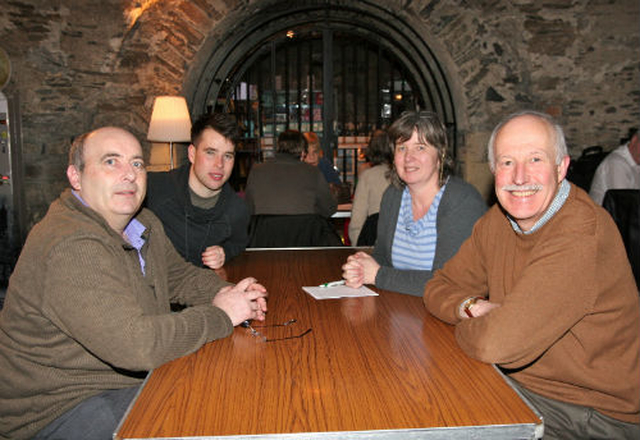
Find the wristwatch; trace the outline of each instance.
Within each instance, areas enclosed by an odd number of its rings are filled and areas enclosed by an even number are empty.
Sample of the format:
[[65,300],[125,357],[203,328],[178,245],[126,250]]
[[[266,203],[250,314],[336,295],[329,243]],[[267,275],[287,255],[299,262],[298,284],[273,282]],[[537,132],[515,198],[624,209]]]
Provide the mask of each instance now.
[[474,316],[470,310],[472,306],[476,304],[478,300],[482,300],[485,298],[479,297],[471,297],[467,299],[461,304],[461,309],[468,317],[473,318]]

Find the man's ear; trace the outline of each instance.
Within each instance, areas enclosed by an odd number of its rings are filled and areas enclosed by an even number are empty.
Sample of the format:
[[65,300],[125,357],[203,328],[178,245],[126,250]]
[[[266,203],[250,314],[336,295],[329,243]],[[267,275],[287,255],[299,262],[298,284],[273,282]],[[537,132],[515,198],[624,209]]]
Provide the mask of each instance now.
[[195,160],[196,147],[192,144],[190,144],[188,148],[188,158],[191,164],[193,164]]
[[558,166],[558,182],[562,181],[566,176],[570,162],[570,156],[564,156],[561,162]]
[[74,190],[78,191],[81,189],[80,180],[80,173],[74,165],[69,165],[67,169],[67,176],[71,186]]

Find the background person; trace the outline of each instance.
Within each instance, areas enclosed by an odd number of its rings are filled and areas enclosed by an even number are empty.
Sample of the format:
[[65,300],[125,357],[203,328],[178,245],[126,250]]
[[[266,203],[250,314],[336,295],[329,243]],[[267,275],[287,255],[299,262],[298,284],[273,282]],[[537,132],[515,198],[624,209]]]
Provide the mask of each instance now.
[[[0,437],[19,438],[109,439],[147,372],[171,360],[195,351],[205,343],[228,336],[236,325],[248,319],[264,320],[266,289],[248,277],[234,286],[222,281],[213,271],[198,268],[183,260],[164,233],[161,222],[147,209],[139,209],[146,192],[146,174],[140,144],[128,131],[113,127],[105,127],[79,137],[72,146],[67,174],[71,186],[53,203],[45,216],[31,231],[10,280],[5,303],[0,317]],[[170,313],[170,301],[177,301],[187,306],[181,313]]]
[[477,190],[471,185],[458,178],[451,176],[451,164],[447,156],[447,135],[443,124],[435,113],[424,111],[410,111],[402,114],[389,128],[389,135],[394,144],[394,162],[391,179],[392,183],[385,192],[381,204],[376,243],[372,255],[362,252],[351,255],[343,267],[343,276],[348,286],[359,287],[364,284],[373,284],[380,288],[420,296],[424,291],[425,284],[442,265],[455,254],[461,244],[470,234],[474,223],[486,211],[486,206]]
[[301,157],[306,147],[306,140],[300,132],[293,130],[287,130],[279,135],[277,142],[277,148],[274,160],[264,162],[253,166],[248,177],[245,198],[252,215],[283,215],[316,214],[326,218],[330,217],[337,210],[337,203],[332,195],[328,184],[318,168],[301,161]]
[[[364,170],[359,177],[354,196],[348,233],[352,245],[369,246],[374,244],[377,230],[378,216],[383,193],[390,183],[391,164],[393,160],[392,146],[386,130],[376,130],[372,135],[365,154],[367,162],[372,166]],[[360,235],[366,223],[362,238]]]
[[477,223],[471,236],[452,259],[427,284],[423,298],[427,309],[443,321],[456,325],[455,336],[460,346],[469,356],[484,362],[497,364],[544,417],[544,439],[640,439],[640,310],[637,290],[617,227],[605,210],[593,203],[586,193],[565,179],[569,158],[562,130],[548,115],[527,111],[509,116],[495,128],[488,145],[489,161],[495,180],[495,190],[498,201]]
[[189,163],[177,169],[166,172],[149,173],[146,204],[162,221],[166,233],[180,254],[188,261],[200,267],[206,266],[217,270],[227,261],[243,252],[248,242],[249,211],[244,201],[236,193],[228,182],[233,170],[235,157],[235,146],[239,137],[237,123],[232,116],[220,113],[203,116],[194,123],[191,130],[191,143],[188,148]]
[[589,193],[591,197],[597,204],[602,205],[603,199],[608,189],[640,189],[640,141],[638,135],[638,129],[631,130],[629,141],[621,145],[606,156],[596,170]]
[[340,176],[338,171],[328,159],[324,157],[324,153],[320,144],[320,140],[316,133],[312,132],[305,132],[304,136],[307,142],[307,147],[302,156],[302,160],[310,165],[318,167],[329,184],[341,184]]

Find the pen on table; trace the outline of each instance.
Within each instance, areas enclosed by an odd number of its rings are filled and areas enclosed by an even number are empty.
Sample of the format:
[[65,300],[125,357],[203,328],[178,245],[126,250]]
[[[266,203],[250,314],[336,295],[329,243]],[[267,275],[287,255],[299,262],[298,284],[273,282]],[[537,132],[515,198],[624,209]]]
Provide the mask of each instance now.
[[345,280],[339,280],[341,281],[336,281],[324,283],[319,285],[319,287],[324,288],[328,288],[333,287],[340,286],[345,284]]

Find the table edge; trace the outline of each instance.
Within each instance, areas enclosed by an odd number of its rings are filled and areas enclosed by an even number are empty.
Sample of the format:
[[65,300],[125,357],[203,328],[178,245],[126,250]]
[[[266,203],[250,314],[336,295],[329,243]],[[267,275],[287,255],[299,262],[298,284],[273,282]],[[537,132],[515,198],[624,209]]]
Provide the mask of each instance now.
[[117,435],[154,371],[149,371],[134,397],[128,406],[112,437],[115,440],[180,440],[203,439],[239,440],[244,439],[261,440],[296,439],[302,438],[312,440],[363,439],[374,439],[409,440],[423,438],[447,440],[456,438],[460,435],[472,438],[480,433],[484,436],[489,435],[493,440],[530,439],[542,439],[544,432],[544,423],[543,418],[539,412],[523,394],[510,383],[506,376],[496,365],[492,364],[493,368],[507,384],[524,402],[541,422],[537,424],[526,423],[503,425],[475,425],[460,427],[438,427],[390,430],[344,431],[285,433],[245,435],[236,435],[185,437],[162,437],[124,438]]

